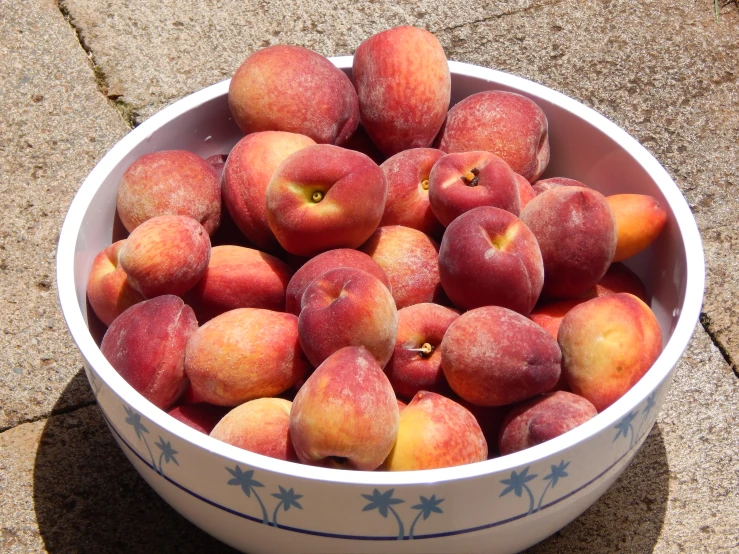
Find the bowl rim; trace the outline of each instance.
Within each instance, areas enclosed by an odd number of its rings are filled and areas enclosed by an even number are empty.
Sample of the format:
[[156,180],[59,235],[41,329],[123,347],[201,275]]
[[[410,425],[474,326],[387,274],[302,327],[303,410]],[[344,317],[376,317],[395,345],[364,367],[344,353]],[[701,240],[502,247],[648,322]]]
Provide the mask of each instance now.
[[[687,347],[698,321],[703,299],[705,280],[704,252],[697,224],[683,195],[668,173],[650,153],[625,131],[596,111],[559,92],[527,79],[492,69],[456,61],[449,61],[450,73],[481,79],[494,85],[513,88],[528,96],[554,104],[600,129],[637,161],[657,184],[672,211],[683,240],[687,271],[685,298],[673,332],[656,362],[643,378],[621,398],[594,418],[562,436],[519,452],[463,466],[402,472],[350,471],[310,466],[274,459],[234,447],[203,434],[178,421],[149,402],[120,377],[103,355],[92,337],[77,299],[73,261],[83,218],[106,175],[130,150],[155,132],[163,125],[203,104],[227,93],[230,80],[224,80],[185,97],[158,112],[127,134],[105,154],[81,185],[70,206],[61,229],[56,258],[58,295],[62,313],[71,335],[84,359],[120,398],[150,421],[195,447],[254,468],[307,480],[369,486],[402,486],[451,482],[504,472],[536,463],[578,444],[613,426],[653,391],[668,377]],[[353,55],[328,58],[341,70],[352,69]]]

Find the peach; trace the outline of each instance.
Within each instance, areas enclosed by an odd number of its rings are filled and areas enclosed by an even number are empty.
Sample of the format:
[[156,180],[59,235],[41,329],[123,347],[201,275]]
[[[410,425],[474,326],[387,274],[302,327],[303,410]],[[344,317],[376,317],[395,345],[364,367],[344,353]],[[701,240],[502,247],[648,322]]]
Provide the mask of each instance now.
[[432,303],[420,303],[400,309],[398,313],[398,328],[393,355],[384,369],[397,395],[407,398],[412,398],[421,390],[443,393],[447,391],[448,387],[441,368],[441,355],[438,348],[448,327],[460,315],[457,311]]
[[527,315],[536,303],[544,282],[544,270],[538,244],[534,235],[520,219],[505,210],[493,207],[478,207],[460,216],[449,225],[442,240],[439,256],[439,270],[441,282],[447,295],[456,306],[465,309],[470,309],[488,305],[502,306]]
[[372,141],[364,128],[360,123],[355,132],[342,146],[347,149],[358,151],[370,157],[373,161],[379,165],[383,163],[387,158],[377,147]]
[[666,223],[667,213],[656,198],[648,195],[636,194],[619,194],[605,197],[615,217],[618,237],[614,261],[621,261],[637,254],[649,246],[660,234]]
[[87,297],[93,310],[102,323],[108,326],[124,311],[129,307],[144,300],[143,295],[128,284],[126,272],[121,269],[118,260],[118,253],[125,240],[120,240],[107,247],[96,256],[93,262],[87,285]]
[[228,407],[218,406],[206,403],[194,403],[192,404],[179,404],[170,409],[167,413],[175,419],[196,430],[204,434],[209,434],[215,426],[228,412]]
[[611,265],[601,280],[597,282],[592,292],[592,296],[603,296],[609,294],[622,293],[628,293],[634,295],[644,302],[647,303],[647,295],[645,287],[640,278],[631,270],[623,264],[618,262]]
[[532,182],[537,180],[548,164],[550,152],[548,137],[548,125],[546,116],[539,106],[530,99],[514,93],[502,91],[484,91],[467,97],[455,105],[450,109],[445,123],[437,140],[438,148],[448,153],[475,151],[479,150],[491,152],[499,156],[508,163],[512,170]]
[[292,406],[289,431],[292,442],[300,461],[306,464],[343,469],[374,470],[382,464],[394,445],[398,430],[399,411],[397,401],[389,382],[374,358],[366,349],[359,347],[345,347],[332,354],[315,371],[297,393]]
[[521,210],[527,205],[529,201],[533,199],[537,194],[529,181],[522,176],[516,173],[515,176],[519,194],[519,202]]
[[604,196],[593,189],[571,186],[558,186],[536,196],[521,213],[521,218],[536,237],[542,254],[545,277],[542,294],[551,297],[575,297],[583,294],[603,277],[612,261],[615,253],[617,237],[615,219]]
[[210,260],[204,275],[187,294],[185,299],[193,308],[201,324],[214,317],[232,309],[249,307],[285,311],[285,292],[293,272],[285,263],[275,257],[257,250],[236,246],[223,245],[212,248]]
[[215,171],[217,177],[220,181],[226,161],[227,161],[228,156],[223,154],[217,154],[208,157],[204,160],[212,166]]
[[368,239],[380,223],[387,193],[387,182],[381,169],[367,155],[330,145],[320,144],[301,149],[285,159],[275,172],[267,188],[266,195],[267,222],[277,239],[284,249],[295,255],[308,257],[333,248],[356,248]]
[[269,251],[279,250],[279,245],[268,224],[266,209],[266,189],[276,169],[287,157],[301,149],[315,144],[314,140],[304,135],[277,131],[265,131],[250,134],[239,141],[232,150],[224,169],[222,183],[224,205],[239,229],[258,248]]
[[194,153],[182,150],[170,150],[150,153],[141,156],[126,170],[121,180],[117,195],[117,211],[124,226],[130,232],[150,218],[163,215],[179,215],[192,217],[204,226],[210,236],[219,227],[221,212],[221,189],[217,172],[212,165]]
[[294,315],[255,308],[239,308],[218,316],[201,326],[188,342],[185,354],[185,370],[191,382],[192,394],[201,401],[223,406],[234,406],[256,398],[275,396],[294,386],[309,370],[309,365],[300,348],[298,337],[298,321]]
[[394,301],[386,286],[373,275],[355,268],[337,268],[326,272],[313,280],[303,294],[298,326],[301,347],[313,365],[317,366],[339,349],[349,346],[362,346],[373,355],[381,367],[385,366],[393,353],[398,325],[398,316]]
[[329,270],[344,267],[359,269],[371,274],[379,279],[390,290],[391,286],[387,276],[380,266],[368,255],[360,251],[351,249],[333,249],[320,254],[312,258],[299,268],[291,278],[286,289],[285,311],[296,315],[300,314],[302,298],[306,289],[315,278]]
[[397,225],[413,228],[431,236],[441,236],[443,228],[432,211],[429,201],[429,177],[433,166],[444,154],[441,150],[430,148],[414,148],[397,153],[387,160],[380,166],[384,173],[388,184],[388,194],[380,226]]
[[566,299],[543,302],[535,307],[528,316],[531,320],[543,328],[556,340],[558,335],[559,327],[564,316],[573,308],[587,300],[578,298],[579,299]]
[[506,406],[479,406],[471,403],[453,394],[451,398],[472,413],[481,429],[484,437],[488,446],[488,458],[492,458],[498,456],[498,438],[503,419],[509,408]]
[[648,371],[662,351],[662,336],[660,327],[655,315],[647,305],[636,297],[627,293],[619,293],[591,299],[577,306],[568,312],[559,327],[558,340],[562,353],[562,370],[573,392],[589,400],[599,412],[603,410],[620,398]]
[[292,402],[279,398],[258,398],[244,403],[230,410],[215,426],[210,433],[211,437],[239,448],[266,456],[282,460],[299,462],[289,437],[290,415]]
[[101,342],[101,352],[123,379],[145,398],[161,409],[168,409],[185,390],[188,381],[184,371],[184,361],[186,345],[198,328],[197,320],[191,308],[178,297],[171,295],[165,295],[132,305],[111,323]]
[[369,136],[382,152],[389,156],[410,148],[422,148],[430,146],[443,123],[449,106],[451,90],[451,79],[445,52],[436,37],[426,30],[408,26],[401,26],[378,33],[363,41],[356,50],[353,61],[353,79],[358,95],[361,120]]
[[492,206],[506,210],[517,216],[521,210],[516,175],[502,158],[488,152],[480,151],[458,153],[446,154],[433,167],[429,180],[429,199],[434,215],[446,227],[460,215],[474,208],[482,206]]
[[206,271],[210,257],[211,245],[207,230],[193,218],[177,215],[166,215],[152,218],[138,226],[125,241],[118,253],[120,266],[127,275],[129,284],[135,289],[148,298],[164,294],[182,295],[192,288],[200,279]]
[[444,303],[445,297],[440,281],[438,265],[438,244],[426,234],[411,228],[400,226],[385,226],[377,229],[360,249],[375,260],[386,274],[390,282],[392,294],[398,309],[424,302]]
[[245,134],[264,131],[282,131],[306,135],[318,143],[342,145],[354,132],[359,122],[359,112],[357,95],[349,78],[325,57],[303,47],[288,45],[275,45],[257,51],[248,56],[234,74],[229,87],[228,102],[235,121]]
[[560,376],[561,353],[556,341],[542,328],[519,313],[498,306],[487,306],[468,311],[463,314],[450,325],[441,344],[442,369],[449,384],[456,394],[471,403],[483,406],[502,406],[523,400],[550,390],[557,382]]
[[557,391],[527,401],[513,407],[504,419],[499,438],[499,450],[501,455],[511,454],[542,443],[557,437],[579,426],[597,415],[595,407],[586,399],[573,393],[562,391]]
[[383,464],[382,469],[393,471],[403,471],[429,469],[458,466],[486,460],[488,455],[487,442],[475,417],[461,405],[446,397],[432,392],[419,391],[400,414],[397,437],[392,450]]
[[573,179],[561,177],[553,177],[536,181],[533,185],[532,188],[536,195],[540,194],[555,187],[564,186],[572,186],[576,187],[591,188],[579,181]]

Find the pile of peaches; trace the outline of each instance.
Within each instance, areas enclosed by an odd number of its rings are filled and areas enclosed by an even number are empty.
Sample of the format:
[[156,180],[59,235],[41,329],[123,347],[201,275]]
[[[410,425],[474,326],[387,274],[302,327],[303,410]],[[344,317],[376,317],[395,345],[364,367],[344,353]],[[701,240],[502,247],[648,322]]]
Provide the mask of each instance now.
[[623,194],[605,197],[589,185],[563,176],[540,179],[550,159],[547,116],[534,101],[511,92],[489,91],[471,95],[449,109],[451,82],[445,52],[431,32],[400,26],[369,37],[356,49],[352,80],[321,55],[298,46],[269,46],[250,55],[234,74],[227,97],[233,117],[245,135],[229,153],[204,159],[189,151],[161,151],[140,156],[123,175],[117,197],[117,216],[130,234],[99,253],[93,264],[86,293],[94,313],[108,327],[100,346],[104,355],[127,382],[157,407],[212,437],[260,454],[312,465],[363,470],[411,470],[461,465],[515,452],[554,438],[592,418],[623,395],[647,372],[662,350],[662,335],[640,279],[620,262],[643,250],[660,234],[667,212],[649,195]]

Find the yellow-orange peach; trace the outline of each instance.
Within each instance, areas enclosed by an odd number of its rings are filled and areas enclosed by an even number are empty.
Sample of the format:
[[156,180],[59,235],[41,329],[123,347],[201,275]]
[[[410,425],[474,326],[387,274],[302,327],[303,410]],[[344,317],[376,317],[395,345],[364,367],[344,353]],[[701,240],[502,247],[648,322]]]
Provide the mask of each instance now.
[[297,319],[294,315],[255,308],[241,308],[224,313],[200,327],[188,342],[185,355],[185,370],[190,380],[193,395],[201,401],[223,406],[235,406],[252,399],[278,395],[295,385],[308,371],[310,367],[300,348],[298,337]]
[[667,212],[653,196],[639,194],[619,194],[605,197],[615,217],[618,237],[614,261],[621,261],[637,254],[649,246],[659,235],[666,224]]

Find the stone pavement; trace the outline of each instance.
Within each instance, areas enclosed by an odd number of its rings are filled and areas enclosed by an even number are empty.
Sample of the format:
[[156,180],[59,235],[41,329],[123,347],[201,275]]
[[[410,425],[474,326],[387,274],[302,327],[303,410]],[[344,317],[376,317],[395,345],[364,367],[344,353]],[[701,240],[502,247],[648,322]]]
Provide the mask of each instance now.
[[644,144],[667,169],[687,198],[702,232],[707,263],[707,290],[701,323],[679,366],[670,395],[649,438],[623,476],[593,507],[562,531],[530,550],[539,554],[574,552],[739,552],[739,379],[735,373],[739,352],[739,226],[737,222],[739,171],[739,10],[734,2],[723,6],[718,23],[713,16],[713,1],[624,0],[364,1],[343,4],[332,0],[261,1],[207,0],[192,2],[125,0],[0,0],[0,179],[2,214],[0,221],[0,493],[0,552],[185,552],[230,551],[188,523],[152,493],[118,449],[102,421],[57,305],[54,257],[59,228],[77,188],[102,155],[132,127],[180,97],[228,77],[252,50],[275,43],[300,44],[326,55],[351,54],[362,39],[388,27],[406,23],[430,29],[440,39],[450,59],[479,64],[520,75],[570,95],[606,115]]

